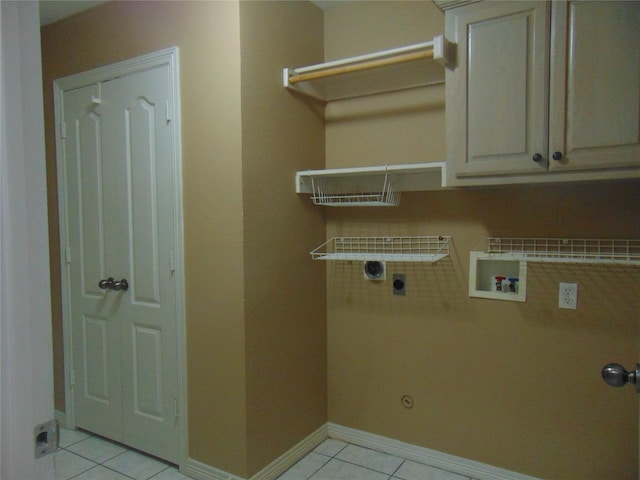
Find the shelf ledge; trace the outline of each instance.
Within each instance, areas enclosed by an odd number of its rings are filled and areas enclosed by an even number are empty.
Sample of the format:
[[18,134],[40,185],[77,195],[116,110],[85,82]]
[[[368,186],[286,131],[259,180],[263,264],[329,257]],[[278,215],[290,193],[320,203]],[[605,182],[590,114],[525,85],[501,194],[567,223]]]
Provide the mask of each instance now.
[[323,101],[335,100],[444,83],[444,66],[449,67],[453,65],[454,48],[441,34],[430,41],[309,66],[283,69],[283,84],[286,88]]
[[447,254],[397,254],[349,253],[332,253],[330,254],[319,254],[312,259],[316,260],[339,261],[374,261],[397,262],[415,262],[434,263],[448,256]]
[[506,260],[514,260],[534,262],[582,264],[633,265],[640,265],[640,240],[612,239],[572,239],[550,238],[505,238],[491,237],[486,239],[485,244],[482,251],[495,259]]
[[445,258],[449,255],[450,236],[399,236],[391,237],[386,237],[334,237],[312,251],[311,255],[314,260],[352,261],[420,262],[434,263]]
[[446,176],[445,166],[444,162],[425,163],[336,169],[300,171],[296,173],[295,185],[296,193],[310,194],[315,204],[330,206],[394,206],[400,203],[400,193],[404,191],[423,191],[438,190],[444,188]]

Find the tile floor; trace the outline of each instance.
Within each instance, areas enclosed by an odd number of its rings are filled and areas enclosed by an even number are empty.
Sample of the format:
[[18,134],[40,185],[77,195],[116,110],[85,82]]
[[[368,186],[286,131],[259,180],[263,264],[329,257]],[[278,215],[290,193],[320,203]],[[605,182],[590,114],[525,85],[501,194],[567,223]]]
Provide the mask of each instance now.
[[[327,439],[282,475],[278,480],[473,480],[466,477],[398,457],[332,439]],[[62,428],[60,440],[61,447],[55,458],[56,480],[187,480],[174,466],[151,457],[146,456],[119,444],[89,434],[79,430],[70,430]]]
[[350,444],[334,439],[327,439],[321,444],[281,476],[278,480],[472,480],[467,477],[384,453]]
[[55,455],[55,464],[56,480],[175,480],[188,480],[174,466],[151,457],[139,453],[124,446],[89,434],[80,430],[71,430],[60,428],[60,449]]

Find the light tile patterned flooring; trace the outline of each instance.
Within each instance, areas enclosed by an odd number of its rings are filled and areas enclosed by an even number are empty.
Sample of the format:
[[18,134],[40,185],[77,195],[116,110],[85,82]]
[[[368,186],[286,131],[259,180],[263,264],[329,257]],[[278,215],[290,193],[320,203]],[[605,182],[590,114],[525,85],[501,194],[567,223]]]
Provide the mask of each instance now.
[[89,434],[80,430],[71,430],[60,428],[60,449],[55,455],[55,461],[56,480],[150,480],[187,480],[174,466],[137,452],[119,444]]
[[[278,480],[472,480],[467,477],[384,453],[346,443],[336,439],[327,439],[282,475]],[[61,449],[55,456],[56,480],[187,480],[174,466],[151,457],[146,456],[119,444],[114,443],[79,430],[69,430],[61,428]]]
[[472,480],[467,477],[384,453],[350,444],[334,439],[327,439],[315,449],[281,476],[278,480]]

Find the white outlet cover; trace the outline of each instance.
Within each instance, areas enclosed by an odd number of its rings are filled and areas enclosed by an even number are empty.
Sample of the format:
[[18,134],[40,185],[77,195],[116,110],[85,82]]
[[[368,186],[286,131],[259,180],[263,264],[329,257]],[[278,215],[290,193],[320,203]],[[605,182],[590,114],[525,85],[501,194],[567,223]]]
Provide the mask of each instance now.
[[558,307],[561,309],[577,309],[578,284],[574,283],[566,283],[562,282],[559,284],[559,288]]

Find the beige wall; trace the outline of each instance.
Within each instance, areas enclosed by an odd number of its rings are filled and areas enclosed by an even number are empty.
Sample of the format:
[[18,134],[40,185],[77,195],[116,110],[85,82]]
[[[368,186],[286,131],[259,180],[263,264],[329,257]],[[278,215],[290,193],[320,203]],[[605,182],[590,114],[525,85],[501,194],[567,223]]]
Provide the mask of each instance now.
[[[272,6],[290,17],[286,23],[270,22],[264,33],[280,32],[276,38],[249,35],[258,22],[253,8],[263,8],[257,3],[183,1],[143,2],[111,2],[42,29],[42,34],[54,314],[56,408],[64,411],[58,229],[52,85],[53,79],[176,45],[180,49],[186,282],[189,457],[222,470],[247,478],[326,421],[326,346],[324,273],[302,253],[324,238],[324,223],[320,213],[311,211],[293,192],[293,172],[306,161],[316,168],[323,157],[323,133],[315,112],[287,94],[280,84],[282,63],[297,61],[302,54],[322,57],[321,12],[305,3]],[[253,54],[254,49],[265,47],[274,39],[277,57],[269,58]],[[300,45],[285,40],[287,29],[293,28]]]
[[[328,168],[352,166],[364,166],[435,161],[443,161],[445,157],[444,131],[445,127],[443,111],[445,107],[444,84],[424,89],[411,90],[329,103],[326,108],[326,163]],[[423,1],[357,1],[342,7],[331,8],[325,11],[325,55],[327,60],[362,54],[427,41],[444,31],[443,16],[431,2]]]
[[[640,238],[640,182],[627,183],[495,188],[404,194],[399,208],[326,209],[327,236],[372,235],[452,235],[454,248],[450,257],[436,264],[393,264],[387,272],[407,274],[407,297],[392,296],[391,283],[363,281],[360,263],[333,262],[328,265],[328,323],[329,421],[545,479],[638,479],[638,400],[632,388],[613,389],[600,380],[600,368],[613,360],[632,367],[638,359],[638,326],[640,269],[632,267],[582,266],[530,264],[526,304],[468,298],[468,255],[486,236],[572,237],[577,238]],[[444,88],[431,87],[410,92],[337,102],[327,107],[326,160],[330,167],[445,160]],[[350,6],[328,10],[325,15],[325,52],[328,59],[425,40],[444,31],[444,15],[429,2],[355,2]],[[578,311],[557,309],[557,289],[561,280],[579,283]],[[413,409],[404,409],[399,399],[408,393],[415,401]]]
[[[444,90],[443,86],[329,104],[324,146],[320,105],[293,97],[280,86],[281,67],[320,62],[323,53],[318,11],[303,2],[114,2],[42,29],[56,363],[56,408],[63,409],[59,259],[51,81],[56,78],[175,45],[180,48],[183,137],[190,457],[241,476],[250,476],[326,421],[326,405],[330,421],[543,478],[637,479],[637,399],[630,389],[612,389],[599,380],[600,367],[613,360],[632,367],[638,359],[638,268],[530,265],[527,304],[468,298],[468,254],[486,235],[640,238],[640,183],[539,186],[405,194],[400,207],[387,209],[321,209],[293,192],[293,173],[298,169],[321,168],[324,148],[328,167],[444,160]],[[417,2],[360,2],[325,12],[326,59],[421,41],[444,30],[443,16],[429,1]],[[359,264],[329,263],[326,269],[327,298],[322,262],[310,262],[308,252],[324,240],[324,216],[328,235],[427,234],[453,235],[453,255],[438,264],[395,265],[390,272],[407,273],[407,297],[392,297],[390,283],[364,282]],[[558,281],[579,282],[579,310],[562,312],[556,308]],[[412,394],[416,406],[408,411],[399,404],[401,395]]]
[[324,168],[324,123],[318,105],[300,101],[282,86],[282,68],[322,62],[323,55],[323,12],[309,2],[268,1],[244,2],[240,4],[242,69],[242,115],[243,165],[245,311],[247,382],[247,431],[249,472],[253,473],[326,423],[326,297],[324,264],[310,260],[309,251],[324,241],[325,229],[323,213],[294,192],[296,170]]

